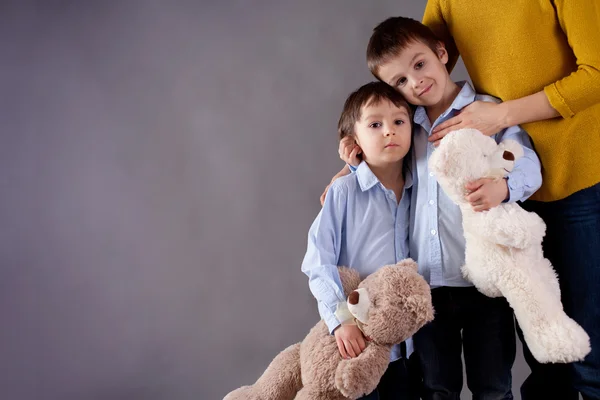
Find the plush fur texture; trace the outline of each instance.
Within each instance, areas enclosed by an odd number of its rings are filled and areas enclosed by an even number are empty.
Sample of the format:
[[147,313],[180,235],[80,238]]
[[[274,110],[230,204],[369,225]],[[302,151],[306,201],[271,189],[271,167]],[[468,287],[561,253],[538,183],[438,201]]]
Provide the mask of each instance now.
[[353,304],[349,304],[349,309],[368,309],[367,313],[361,316],[361,327],[364,333],[371,338],[365,349],[358,357],[346,360],[341,357],[334,338],[323,321],[317,323],[302,342],[289,347],[276,356],[267,369],[254,385],[242,387],[228,394],[224,400],[342,400],[355,399],[374,391],[389,363],[392,345],[403,341],[414,334],[420,327],[433,319],[433,311],[429,286],[417,272],[417,265],[412,259],[406,259],[395,265],[382,267],[361,282],[358,274],[354,269],[339,267],[341,280],[346,294],[359,290],[351,296]]
[[447,134],[429,159],[429,166],[443,190],[462,210],[463,226],[466,243],[465,264],[462,269],[465,278],[469,280],[484,294],[490,297],[505,296],[514,311],[517,320],[523,331],[525,339],[533,355],[539,362],[565,363],[582,360],[590,351],[589,337],[581,327],[563,312],[557,276],[549,261],[542,254],[542,241],[545,234],[545,224],[537,214],[524,211],[517,203],[504,203],[485,212],[474,212],[465,198],[465,183],[490,175],[500,179],[511,171],[516,160],[522,156],[522,148],[518,143],[508,140],[499,144],[476,130],[464,129]]

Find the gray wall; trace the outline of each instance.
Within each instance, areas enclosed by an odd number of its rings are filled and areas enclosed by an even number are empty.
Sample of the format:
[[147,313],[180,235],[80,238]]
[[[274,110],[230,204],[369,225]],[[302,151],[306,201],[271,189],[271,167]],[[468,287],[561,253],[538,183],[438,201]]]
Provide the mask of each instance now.
[[[384,18],[399,14],[421,18],[426,0],[364,1],[143,1],[115,1],[0,2],[0,323],[0,398],[10,400],[219,399],[231,389],[254,381],[278,351],[301,338],[319,317],[300,268],[308,228],[319,209],[318,197],[327,181],[342,165],[337,156],[335,125],[346,94],[371,78],[364,63],[364,50],[372,27]],[[521,359],[514,386],[522,381],[524,370]],[[457,80],[466,76],[462,64],[456,72]]]

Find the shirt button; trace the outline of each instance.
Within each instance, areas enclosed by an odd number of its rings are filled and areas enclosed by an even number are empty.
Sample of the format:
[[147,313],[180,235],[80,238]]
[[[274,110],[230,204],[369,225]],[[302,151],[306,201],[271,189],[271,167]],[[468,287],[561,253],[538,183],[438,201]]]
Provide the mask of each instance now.
[[429,174],[430,177],[433,177],[434,175],[431,171]]
[[430,200],[429,203],[430,205],[434,205],[436,203],[432,200]]
[[437,231],[434,229],[431,230],[431,235],[436,235]]

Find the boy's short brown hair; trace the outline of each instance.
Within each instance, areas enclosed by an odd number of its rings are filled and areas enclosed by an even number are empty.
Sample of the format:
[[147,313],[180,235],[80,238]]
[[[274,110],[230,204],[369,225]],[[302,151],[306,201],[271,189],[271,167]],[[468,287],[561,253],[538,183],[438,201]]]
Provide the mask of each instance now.
[[374,29],[368,44],[366,53],[368,68],[375,77],[379,78],[377,74],[380,67],[392,57],[397,55],[410,44],[419,41],[426,45],[435,53],[440,42],[441,42],[429,28],[420,22],[410,18],[404,17],[391,17],[377,25]]
[[345,137],[354,135],[355,124],[360,120],[362,108],[367,105],[376,104],[383,100],[387,100],[393,103],[397,107],[406,109],[409,115],[409,124],[412,119],[412,113],[410,107],[401,94],[396,91],[390,86],[382,82],[375,81],[365,84],[349,95],[345,102],[338,124],[339,139],[343,139]]

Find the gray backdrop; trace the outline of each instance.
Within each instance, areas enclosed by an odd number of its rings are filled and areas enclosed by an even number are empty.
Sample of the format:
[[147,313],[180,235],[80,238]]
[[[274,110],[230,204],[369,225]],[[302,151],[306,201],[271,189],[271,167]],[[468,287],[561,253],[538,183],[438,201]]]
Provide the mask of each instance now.
[[[234,388],[254,381],[280,349],[302,338],[319,317],[300,268],[309,226],[319,209],[318,197],[331,176],[343,165],[337,157],[336,124],[346,94],[371,78],[365,66],[365,46],[373,26],[390,15],[405,15],[421,19],[426,0],[364,1],[335,0],[271,1],[74,1],[0,2],[0,182],[1,186],[0,227],[0,398],[9,400],[218,399]],[[520,357],[515,368],[515,387],[519,387],[526,370]],[[467,77],[462,64],[455,73],[457,80]]]

